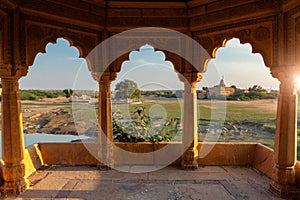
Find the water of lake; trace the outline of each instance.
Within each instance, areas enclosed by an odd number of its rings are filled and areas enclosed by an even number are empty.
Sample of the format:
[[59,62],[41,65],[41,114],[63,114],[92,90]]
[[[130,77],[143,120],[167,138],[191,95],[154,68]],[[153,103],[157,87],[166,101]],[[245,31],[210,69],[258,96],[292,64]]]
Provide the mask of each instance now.
[[[24,134],[24,139],[25,147],[27,147],[33,144],[43,142],[52,142],[61,143],[70,142],[73,140],[83,139],[87,139],[90,137],[83,135],[78,136],[72,135],[64,135],[46,134],[42,134],[37,133],[33,134]],[[0,158],[2,158],[2,136],[0,131]]]

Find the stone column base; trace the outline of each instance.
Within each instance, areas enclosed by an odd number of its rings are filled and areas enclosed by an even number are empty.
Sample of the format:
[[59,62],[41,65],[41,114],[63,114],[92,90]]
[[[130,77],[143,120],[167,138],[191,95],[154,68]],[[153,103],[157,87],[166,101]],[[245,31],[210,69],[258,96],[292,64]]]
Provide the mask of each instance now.
[[281,198],[299,198],[300,192],[300,188],[299,188],[295,185],[282,185],[275,182],[274,181],[271,185],[270,183],[270,191],[274,194],[280,197]]
[[98,162],[97,164],[97,168],[100,170],[110,170],[113,168],[102,163]]
[[[110,170],[112,169],[114,165],[113,154],[112,147],[111,145],[103,144],[102,143],[102,148],[98,147],[98,159],[97,168],[101,170]],[[101,141],[107,142],[106,138]]]
[[14,194],[19,194],[25,191],[29,186],[29,182],[25,179],[22,180],[6,182],[1,186],[0,191],[2,196],[5,196],[11,194],[16,195]]
[[198,150],[195,148],[191,148],[193,149],[188,149],[182,156],[181,165],[181,169],[198,169]]
[[300,194],[300,187],[299,189],[296,185],[296,179],[295,171],[294,167],[283,167],[275,166],[274,171],[274,181],[271,185],[270,183],[270,188],[271,192],[278,196],[282,198],[293,198],[297,197],[298,198]]
[[25,177],[25,173],[24,164],[19,164],[21,165],[9,166],[3,166],[2,171],[3,178],[4,180],[4,184],[1,186],[0,191],[2,195],[15,194],[19,194],[21,193],[29,187],[29,182]]

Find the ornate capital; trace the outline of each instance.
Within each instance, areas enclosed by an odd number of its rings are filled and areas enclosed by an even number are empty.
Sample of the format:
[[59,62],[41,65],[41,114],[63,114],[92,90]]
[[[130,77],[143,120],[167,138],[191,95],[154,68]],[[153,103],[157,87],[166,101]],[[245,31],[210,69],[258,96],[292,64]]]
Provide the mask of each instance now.
[[185,83],[187,82],[187,83],[191,84],[195,84],[201,81],[203,77],[203,74],[201,73],[196,72],[193,72],[189,73],[183,73],[179,75],[179,80]]
[[272,75],[277,78],[280,82],[280,93],[291,94],[297,94],[297,76],[299,76],[300,74],[300,70],[293,66],[288,67],[288,66],[284,67],[281,67],[275,70],[272,70]]
[[203,76],[202,73],[192,72],[190,73],[184,73],[179,75],[179,80],[183,82],[184,84],[185,92],[190,93],[195,93],[196,91],[196,84],[201,81]]
[[116,78],[116,72],[92,72],[92,75],[93,79],[100,83],[101,82],[109,82],[109,83],[115,80]]
[[0,78],[20,79],[22,77],[27,75],[28,71],[28,67],[26,66],[15,65],[5,64],[0,64]]
[[300,68],[298,68],[294,66],[279,66],[281,67],[273,68],[271,71],[272,76],[276,78],[281,82],[287,82],[287,81],[291,82],[295,82],[297,77],[300,76]]

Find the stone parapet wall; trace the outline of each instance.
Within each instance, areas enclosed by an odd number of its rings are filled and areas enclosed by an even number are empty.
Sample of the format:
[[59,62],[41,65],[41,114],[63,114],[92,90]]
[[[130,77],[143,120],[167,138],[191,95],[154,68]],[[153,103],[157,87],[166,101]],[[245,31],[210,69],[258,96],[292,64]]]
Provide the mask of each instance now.
[[[233,143],[229,142],[223,143],[224,142],[220,142],[216,143],[199,143],[198,147],[199,155],[198,164],[201,165],[208,165],[229,166],[252,166],[254,155],[256,144],[257,143]],[[201,157],[205,155],[205,152],[210,150],[211,148],[211,150],[205,157],[201,158]]]
[[[46,165],[97,165],[97,160],[91,154],[89,150],[96,149],[96,144],[92,143],[88,144],[76,143],[42,143],[38,144],[39,150],[36,145],[33,145],[26,150],[35,156],[27,156],[26,159],[30,159],[36,161],[37,163],[38,159],[32,159],[32,157],[40,159],[40,164],[36,164],[36,166],[43,164]],[[257,143],[251,143],[199,143],[198,149],[201,153],[201,148],[213,148],[205,157],[198,160],[199,165],[219,165],[244,166],[260,165],[254,162],[254,158],[258,158],[257,153]],[[117,142],[115,145],[126,151],[136,153],[148,153],[154,150],[159,150],[167,145],[174,153],[179,153],[182,151],[180,143],[158,143],[154,144],[150,143],[125,143]],[[119,164],[128,164],[128,158],[115,156],[115,162]],[[172,165],[180,165],[180,158],[172,163]],[[38,149],[42,155],[37,158]],[[141,164],[143,161],[136,160],[137,164]],[[152,158],[145,158],[145,160],[152,160]],[[267,147],[261,146],[262,149]],[[96,155],[94,151],[92,154]],[[151,154],[145,154],[149,156]],[[35,151],[31,149],[35,149]]]
[[[202,148],[213,148],[204,158],[198,158],[198,164],[201,166],[247,166],[252,167],[271,178],[273,178],[274,158],[274,154],[273,150],[261,144],[257,143],[199,143],[198,148],[200,153]],[[27,147],[25,153],[25,173],[27,177],[44,165],[97,165],[97,161],[94,157],[89,150],[96,149],[97,144],[93,143],[88,144],[78,143],[40,143]],[[115,157],[115,162],[119,165],[123,165],[132,164],[134,161],[137,165],[141,164],[153,164],[153,157],[151,157],[151,151],[161,149],[167,145],[170,145],[170,149],[179,152],[181,151],[181,143],[158,143],[154,144],[150,143],[124,143],[118,142],[114,144],[123,150],[135,153],[147,153],[144,161],[138,159],[134,160],[118,156]],[[297,162],[295,169],[296,169],[296,177],[298,186],[300,186],[300,162]],[[180,157],[170,165],[180,166]],[[164,163],[155,163],[158,164],[166,164]],[[145,162],[145,160],[150,162]]]
[[42,154],[39,148],[39,145],[37,144],[33,144],[35,145],[31,145],[25,149],[24,156],[25,172],[25,176],[27,177],[38,170],[40,167],[44,165],[43,158]]

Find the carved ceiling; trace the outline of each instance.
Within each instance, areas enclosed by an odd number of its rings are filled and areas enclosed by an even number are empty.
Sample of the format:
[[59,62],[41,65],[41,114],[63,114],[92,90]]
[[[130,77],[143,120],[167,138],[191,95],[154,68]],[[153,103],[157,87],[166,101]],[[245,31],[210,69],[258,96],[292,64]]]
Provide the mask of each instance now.
[[[152,3],[134,0],[115,0],[111,1],[101,0],[27,0],[4,0],[0,2],[0,24],[0,38],[1,52],[8,58],[14,57],[16,63],[20,63],[25,66],[32,65],[36,53],[43,52],[47,43],[56,41],[57,37],[63,37],[69,40],[71,44],[78,48],[82,57],[86,56],[92,49],[109,36],[127,30],[140,27],[162,27],[181,32],[190,36],[199,43],[213,56],[217,48],[222,47],[225,41],[234,37],[239,38],[242,43],[250,43],[253,48],[253,52],[262,54],[266,65],[271,68],[279,68],[285,65],[295,65],[300,59],[299,36],[300,1],[290,0],[193,0],[176,0],[172,1],[158,0]],[[14,39],[7,31],[20,31],[20,37]],[[9,13],[6,26],[3,20],[1,10]],[[143,39],[136,38],[130,38],[134,42],[138,41],[143,43]],[[3,41],[7,41],[8,46],[3,47]],[[158,50],[161,46],[153,46]],[[10,63],[12,59],[7,59]]]

